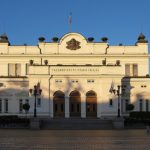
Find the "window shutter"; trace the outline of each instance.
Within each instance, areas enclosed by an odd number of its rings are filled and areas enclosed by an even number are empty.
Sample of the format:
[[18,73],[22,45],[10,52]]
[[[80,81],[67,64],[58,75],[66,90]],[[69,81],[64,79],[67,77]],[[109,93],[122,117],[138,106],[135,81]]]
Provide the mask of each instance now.
[[125,74],[126,76],[130,76],[130,64],[125,64]]

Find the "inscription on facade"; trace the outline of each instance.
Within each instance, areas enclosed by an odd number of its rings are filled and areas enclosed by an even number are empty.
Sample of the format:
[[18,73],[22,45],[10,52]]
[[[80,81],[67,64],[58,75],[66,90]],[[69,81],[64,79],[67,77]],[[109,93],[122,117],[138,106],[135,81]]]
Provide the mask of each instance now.
[[79,71],[86,72],[90,72],[88,71],[95,72],[99,72],[99,69],[97,68],[98,69],[94,68],[54,68],[56,69],[52,69],[52,71],[57,71],[55,72],[60,71],[58,72],[62,71],[65,72],[70,71],[68,72],[72,71],[75,72],[73,71],[77,72]]
[[81,74],[79,75],[84,74],[99,74],[101,72],[101,68],[97,67],[92,67],[88,68],[84,67],[54,67],[56,68],[51,68],[51,74],[60,74],[58,75],[63,74],[67,74],[65,75],[72,74]]

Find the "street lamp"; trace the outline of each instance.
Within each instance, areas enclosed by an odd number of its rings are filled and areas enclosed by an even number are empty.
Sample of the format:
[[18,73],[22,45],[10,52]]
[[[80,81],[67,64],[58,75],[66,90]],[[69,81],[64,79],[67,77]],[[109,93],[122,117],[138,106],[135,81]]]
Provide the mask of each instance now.
[[117,86],[118,89],[117,90],[118,102],[118,117],[120,117],[120,85]]
[[114,95],[117,94],[118,98],[118,110],[117,117],[120,117],[120,87],[122,86],[118,85],[117,87],[117,91],[116,89],[112,89],[112,93],[113,91]]
[[34,95],[35,99],[34,104],[34,116],[36,119],[37,114],[36,116],[36,97],[40,95],[41,95],[42,91],[40,88],[39,83],[38,85],[34,85],[34,88],[33,89],[29,89],[30,94]]

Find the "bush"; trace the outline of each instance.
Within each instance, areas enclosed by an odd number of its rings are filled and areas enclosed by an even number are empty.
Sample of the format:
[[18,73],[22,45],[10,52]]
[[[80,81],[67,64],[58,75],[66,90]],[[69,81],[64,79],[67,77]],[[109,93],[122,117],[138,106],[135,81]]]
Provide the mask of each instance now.
[[93,42],[94,40],[94,38],[93,37],[89,37],[88,40],[89,42]]
[[23,104],[23,109],[24,109],[27,114],[30,108],[30,105],[28,103],[24,103],[26,104]]
[[130,117],[133,118],[143,120],[147,120],[148,119],[149,121],[150,117],[150,112],[139,112],[133,111],[135,112],[130,112]]
[[132,104],[128,104],[127,106],[127,110],[130,111],[132,111],[134,109],[134,105]]
[[107,37],[103,37],[101,38],[102,42],[107,42],[108,40],[108,38]]
[[45,40],[45,38],[44,37],[40,37],[38,38],[39,42],[44,42]]
[[59,38],[57,37],[53,37],[52,40],[54,42],[58,42]]
[[29,119],[27,118],[19,118],[18,116],[14,115],[10,116],[12,115],[8,116],[10,115],[6,116],[0,116],[0,124],[6,125],[13,124],[29,124]]

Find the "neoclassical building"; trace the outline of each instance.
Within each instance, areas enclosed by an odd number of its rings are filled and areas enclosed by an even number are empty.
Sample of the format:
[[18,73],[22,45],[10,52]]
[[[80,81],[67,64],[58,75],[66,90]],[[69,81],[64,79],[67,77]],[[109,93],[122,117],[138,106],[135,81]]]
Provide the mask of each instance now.
[[127,114],[128,112],[126,108],[129,103],[135,104],[134,111],[150,111],[150,88],[149,65],[148,42],[143,34],[140,34],[135,45],[125,46],[121,44],[117,46],[112,46],[107,42],[107,38],[102,38],[102,42],[94,42],[93,38],[86,38],[78,33],[68,33],[59,39],[55,37],[51,42],[46,42],[43,37],[39,38],[39,42],[36,46],[20,45],[22,46],[15,45],[11,45],[6,34],[1,35],[0,44],[0,115],[24,115],[24,111],[21,106],[25,103],[29,103],[30,107],[29,114],[27,115],[33,116],[34,111],[35,97],[31,92],[35,85],[42,90],[41,95],[36,95],[36,104],[37,116],[52,117],[61,117],[65,118],[78,117],[84,118],[89,117],[95,117],[99,118],[104,117],[112,117],[117,116],[119,111],[121,116]]

